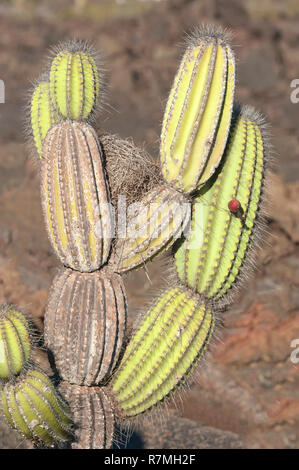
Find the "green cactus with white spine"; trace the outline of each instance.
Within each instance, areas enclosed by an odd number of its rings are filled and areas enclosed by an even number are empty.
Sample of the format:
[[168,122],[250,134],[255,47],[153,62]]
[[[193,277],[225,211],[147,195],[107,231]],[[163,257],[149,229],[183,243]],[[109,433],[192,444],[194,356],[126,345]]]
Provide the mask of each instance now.
[[44,445],[51,447],[69,440],[72,434],[73,424],[71,413],[69,407],[62,399],[46,374],[32,362],[31,353],[33,340],[30,329],[30,323],[26,316],[13,306],[2,305],[0,309],[0,377],[1,381],[0,400],[0,407],[10,426],[39,446]]
[[69,118],[75,120],[86,120],[95,109],[98,100],[100,84],[99,83],[99,76],[96,64],[91,51],[84,43],[71,42],[61,46],[60,51],[54,58],[51,64],[49,82],[50,80],[50,91],[52,102],[59,112],[64,118]]
[[124,416],[129,417],[137,415],[150,409],[163,400],[180,384],[184,382],[196,363],[198,363],[210,340],[214,329],[215,321],[215,316],[202,302],[199,296],[190,291],[186,290],[183,285],[165,290],[146,314],[143,321],[129,343],[123,358],[112,382],[112,390]]
[[28,321],[24,314],[14,307],[13,306],[1,305],[0,308],[0,379],[7,381],[20,373],[27,363],[30,358],[31,354],[30,326]]
[[70,411],[67,405],[57,393],[49,378],[40,370],[36,368],[32,368],[19,376],[15,381],[5,384],[1,393],[1,399],[3,412],[10,425],[27,438],[32,440],[38,444],[41,443],[49,446],[66,441],[71,437],[73,424]]
[[[94,448],[110,446],[114,427],[114,416],[129,419],[154,409],[183,385],[200,361],[213,335],[217,318],[216,301],[225,297],[241,276],[257,225],[263,193],[264,169],[268,151],[266,134],[256,114],[246,108],[232,117],[235,86],[235,61],[228,35],[218,28],[204,27],[195,30],[189,39],[165,109],[160,142],[160,171],[132,144],[113,135],[95,134],[89,120],[95,113],[101,88],[98,69],[89,49],[81,42],[62,44],[51,62],[47,79],[37,87],[32,99],[31,123],[36,145],[41,158],[42,200],[50,240],[62,263],[76,271],[66,270],[72,282],[55,281],[45,316],[46,338],[56,357],[59,373],[63,380],[61,390],[70,404],[78,430],[75,443],[71,436],[71,424],[66,411],[56,410],[48,395],[32,394],[32,377],[22,373],[17,383],[18,404],[14,384],[8,383],[2,395],[5,413],[11,424],[27,436],[51,444],[70,438],[72,448]],[[175,245],[173,263],[177,272],[176,284],[162,292],[129,339],[122,358],[114,370],[125,329],[126,305],[122,284],[115,273],[136,269],[173,244],[179,235],[179,241]],[[112,242],[109,231],[113,224],[109,212],[101,209],[112,199],[114,206],[120,187],[132,202],[136,201],[145,203],[145,216],[139,214],[131,220],[142,230],[136,240],[132,229],[128,239]],[[168,207],[158,214],[149,207],[154,202],[161,204],[162,195],[166,201],[192,202],[192,216],[189,230],[181,236],[186,224],[185,212],[176,211],[168,218]],[[96,238],[95,221],[101,221],[101,242]],[[81,133],[88,144],[84,153],[78,144]],[[28,407],[28,385],[35,403],[31,411]],[[19,419],[24,414],[35,423],[33,428]],[[45,401],[51,404],[53,413],[42,406]],[[87,403],[86,409],[78,409],[79,403]],[[122,327],[118,333],[116,326],[120,318]],[[98,352],[102,359],[92,362]],[[113,361],[114,347],[117,343],[117,353]],[[101,383],[99,377],[105,377],[106,383]]]
[[[263,184],[265,164],[268,158],[266,137],[259,115],[251,108],[245,107],[235,118],[232,125],[230,139],[220,167],[210,181],[200,190],[193,203],[193,213],[190,232],[175,254],[175,264],[180,281],[194,289],[200,294],[210,299],[216,300],[224,296],[234,285],[237,281],[248,252],[260,209],[263,193]],[[231,200],[237,200],[240,204],[240,215],[230,212],[228,205]]]
[[227,140],[233,106],[235,81],[235,62],[233,53],[229,44],[229,36],[220,29],[205,27],[197,29],[188,39],[186,50],[173,84],[167,103],[163,120],[160,149],[162,173],[166,181],[178,189],[188,193],[192,192],[203,185],[213,174],[220,162]]
[[47,133],[53,124],[58,121],[58,114],[56,109],[53,105],[50,94],[50,89],[49,82],[41,81],[36,87],[33,93],[31,103],[31,122],[32,132],[36,148],[41,159],[42,156],[42,148],[44,139]]

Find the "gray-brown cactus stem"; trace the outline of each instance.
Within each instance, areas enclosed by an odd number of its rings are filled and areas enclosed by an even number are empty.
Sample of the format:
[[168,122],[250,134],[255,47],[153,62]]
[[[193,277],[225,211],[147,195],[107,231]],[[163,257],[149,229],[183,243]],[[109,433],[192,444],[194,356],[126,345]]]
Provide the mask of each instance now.
[[60,391],[68,403],[73,415],[75,426],[75,438],[70,444],[73,449],[107,449],[111,448],[114,434],[114,417],[112,404],[108,396],[101,387],[90,387],[77,385],[66,382],[60,383]]
[[79,385],[93,385],[105,381],[113,371],[119,356],[123,342],[126,324],[126,301],[122,278],[117,274],[111,273],[107,269],[91,273],[81,273],[67,269],[63,269],[54,280],[45,314],[45,343],[54,355],[57,369],[61,377],[71,383],[75,383]]

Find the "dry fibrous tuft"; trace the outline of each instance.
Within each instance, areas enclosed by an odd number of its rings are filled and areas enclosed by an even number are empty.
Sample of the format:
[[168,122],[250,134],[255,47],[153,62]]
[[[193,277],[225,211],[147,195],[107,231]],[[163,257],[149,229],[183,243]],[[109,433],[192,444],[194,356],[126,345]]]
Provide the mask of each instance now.
[[112,203],[116,206],[120,196],[125,196],[127,204],[138,201],[148,192],[162,181],[159,166],[147,152],[135,146],[132,139],[123,139],[116,135],[112,135],[107,133],[101,133],[99,130],[99,137],[106,162],[107,175],[109,183]]

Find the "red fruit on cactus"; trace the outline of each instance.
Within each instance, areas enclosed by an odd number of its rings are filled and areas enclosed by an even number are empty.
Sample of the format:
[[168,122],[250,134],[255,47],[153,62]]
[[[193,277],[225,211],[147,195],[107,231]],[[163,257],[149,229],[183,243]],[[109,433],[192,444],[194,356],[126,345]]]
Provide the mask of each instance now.
[[236,213],[241,210],[241,205],[240,201],[236,200],[232,200],[228,203],[228,207],[229,209],[232,213]]

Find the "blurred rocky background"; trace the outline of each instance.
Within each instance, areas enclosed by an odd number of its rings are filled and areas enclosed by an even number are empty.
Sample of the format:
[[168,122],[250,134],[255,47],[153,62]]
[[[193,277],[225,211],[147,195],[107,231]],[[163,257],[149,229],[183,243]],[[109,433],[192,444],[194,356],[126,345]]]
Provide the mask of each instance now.
[[[237,100],[258,107],[272,122],[273,141],[277,156],[270,183],[270,203],[267,242],[258,257],[259,267],[230,309],[222,313],[223,327],[196,379],[174,405],[170,403],[161,423],[156,414],[141,424],[128,443],[128,447],[171,448],[299,448],[299,366],[291,361],[291,342],[299,337],[299,203],[299,105],[291,102],[291,81],[299,77],[299,4],[297,0],[164,0],[159,1],[123,0],[88,1],[82,0],[0,0],[0,78],[5,84],[5,104],[0,104],[0,301],[17,304],[34,318],[36,326],[42,331],[44,310],[49,287],[59,264],[49,245],[42,218],[39,191],[38,166],[30,156],[32,152],[25,144],[23,117],[31,81],[39,75],[48,48],[61,40],[75,37],[91,41],[103,54],[107,74],[108,92],[105,105],[98,123],[100,127],[119,134],[123,137],[132,136],[136,142],[158,157],[159,134],[164,106],[181,54],[179,46],[185,32],[201,22],[212,22],[232,29],[234,34],[233,44],[237,59],[238,73]],[[166,273],[164,260],[150,264],[148,277],[143,270],[126,278],[131,321],[161,285]],[[16,433],[8,429],[0,416],[0,448],[12,448],[29,446]],[[37,357],[44,367],[48,367],[46,355]]]

